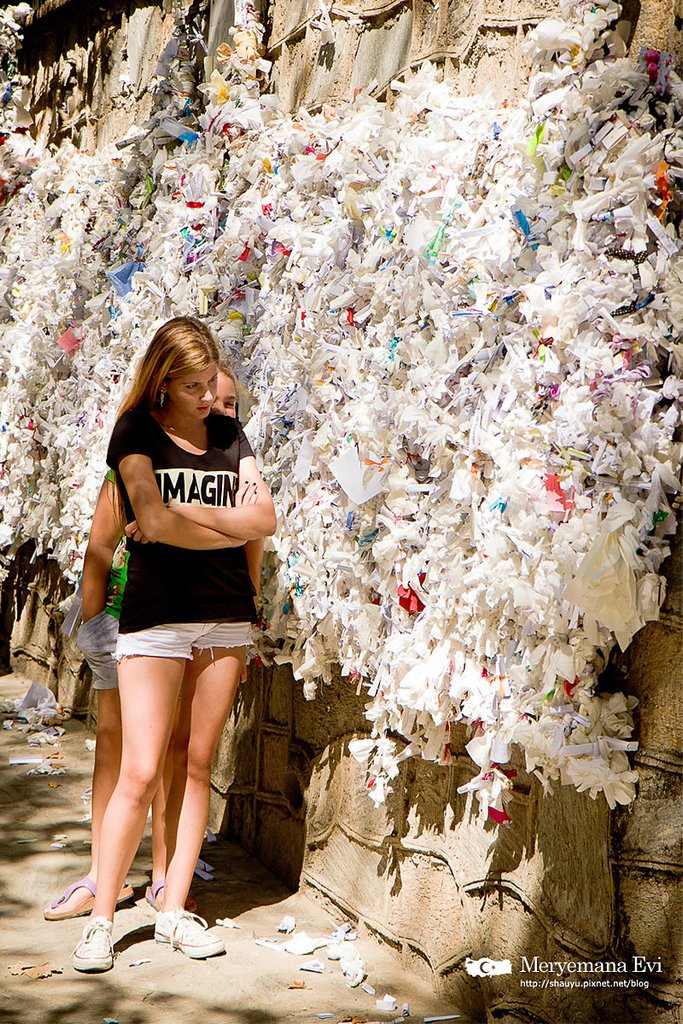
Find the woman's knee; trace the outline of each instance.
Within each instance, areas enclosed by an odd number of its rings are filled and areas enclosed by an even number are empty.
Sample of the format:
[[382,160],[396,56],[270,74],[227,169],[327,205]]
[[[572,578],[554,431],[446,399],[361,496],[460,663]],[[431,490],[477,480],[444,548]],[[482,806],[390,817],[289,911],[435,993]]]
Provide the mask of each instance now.
[[160,771],[157,766],[147,765],[126,765],[122,764],[119,779],[120,790],[134,803],[150,803],[158,787],[160,779]]
[[122,734],[119,720],[119,723],[98,723],[96,735],[96,756],[97,760],[120,761],[122,744]]
[[190,750],[187,755],[186,768],[187,778],[196,783],[206,786],[210,786],[213,757],[208,758],[205,756],[193,754]]

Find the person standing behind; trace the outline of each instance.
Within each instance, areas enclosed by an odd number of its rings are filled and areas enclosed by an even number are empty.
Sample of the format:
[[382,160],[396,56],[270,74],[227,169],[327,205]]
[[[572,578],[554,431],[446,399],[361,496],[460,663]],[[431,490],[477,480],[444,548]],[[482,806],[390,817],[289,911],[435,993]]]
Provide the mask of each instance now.
[[[84,561],[82,581],[82,624],[78,633],[77,641],[92,671],[94,688],[97,696],[97,723],[94,772],[92,785],[91,866],[88,875],[68,887],[64,894],[45,908],[43,914],[46,920],[57,921],[85,915],[92,910],[96,888],[101,820],[118,776],[121,746],[121,718],[116,666],[113,656],[117,636],[122,594],[125,585],[127,553],[122,545],[123,527],[116,514],[116,487],[114,474],[110,471],[103,482],[97,501]],[[153,877],[163,877],[166,855],[164,841],[163,816],[155,796],[153,811]],[[132,887],[124,885],[117,901],[121,903],[133,895]]]
[[[221,362],[219,365],[216,398],[212,406],[211,412],[233,417],[239,417],[238,383],[235,373],[228,364]],[[260,591],[260,585],[264,548],[264,538],[258,538],[246,543],[245,548],[249,574],[255,589],[255,597],[258,598]]]
[[93,914],[74,953],[73,966],[82,971],[105,971],[113,965],[112,922],[117,897],[143,832],[148,807],[160,781],[182,683],[184,712],[189,716],[188,763],[185,779],[176,773],[167,806],[167,825],[175,840],[165,880],[164,911],[158,915],[154,936],[196,959],[224,951],[223,942],[208,934],[206,922],[183,909],[207,822],[211,763],[241,676],[255,610],[244,544],[275,532],[274,506],[238,422],[210,414],[217,387],[218,350],[205,324],[182,316],[160,327],[143,358],[112,435],[108,455],[125,509],[130,558],[117,647],[123,736],[121,770],[102,822],[98,879]]

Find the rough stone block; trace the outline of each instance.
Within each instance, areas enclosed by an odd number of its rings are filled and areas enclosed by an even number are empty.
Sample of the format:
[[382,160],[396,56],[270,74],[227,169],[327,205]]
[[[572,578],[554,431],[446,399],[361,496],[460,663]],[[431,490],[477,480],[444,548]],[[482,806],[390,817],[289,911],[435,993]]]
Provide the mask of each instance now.
[[527,21],[535,21],[540,18],[554,16],[557,11],[556,0],[518,0],[514,5],[508,0],[485,0],[483,16],[484,25],[499,22],[505,23]]
[[321,44],[318,29],[309,28],[306,44],[309,49],[309,71],[306,87],[306,105],[318,107],[324,102],[336,99],[340,100],[348,94],[349,83],[355,64],[354,58],[358,45],[358,31],[355,25],[344,22],[340,22],[336,31],[334,44]]
[[292,740],[309,749],[313,757],[323,751],[333,738],[353,733],[368,734],[368,722],[363,712],[368,699],[365,689],[358,695],[348,680],[342,678],[336,669],[330,683],[321,682],[317,696],[313,701],[305,701],[301,683],[293,679],[292,686],[293,710],[294,715]]
[[683,982],[683,950],[681,946],[681,921],[683,914],[683,894],[680,871],[673,873],[626,867],[622,865],[619,870],[620,919],[626,941],[623,946],[629,952],[653,961],[660,956],[666,966],[661,980]]
[[132,87],[138,95],[146,88],[155,69],[159,54],[163,48],[161,44],[161,33],[163,17],[161,11],[157,8],[152,6],[135,9],[131,13],[127,28],[127,54],[129,79]]
[[260,746],[259,780],[258,785],[259,791],[271,793],[281,794],[284,778],[287,770],[289,750],[289,739],[287,735],[264,729],[261,731]]
[[394,881],[395,871],[392,853],[385,849],[368,847],[347,835],[341,829],[334,829],[324,845],[312,847],[307,843],[302,878],[337,900],[377,928],[387,920],[390,902],[389,894]]
[[383,805],[376,806],[368,797],[365,766],[360,764],[349,754],[344,740],[338,740],[327,748],[314,765],[307,796],[307,844],[318,845],[326,842],[332,827],[342,827],[368,845],[379,846],[388,837],[400,834],[403,820],[403,795],[401,778],[392,780],[392,792]]
[[380,86],[389,82],[394,75],[408,63],[411,51],[412,31],[412,8],[406,7],[386,18],[373,23],[361,34],[351,84],[352,89],[361,88],[367,85],[375,78]]
[[567,944],[586,954],[598,953],[609,947],[613,923],[613,888],[608,856],[608,841],[610,825],[609,809],[603,797],[593,800],[571,787],[557,785],[552,795],[542,794],[536,827],[536,848],[542,861],[542,880],[538,900],[549,920],[555,921],[559,933]]
[[629,692],[638,698],[640,705],[635,709],[641,750],[668,751],[675,754],[681,747],[683,739],[683,704],[680,699],[683,677],[683,660],[681,656],[683,633],[676,623],[654,622],[643,628],[636,636],[626,658]]
[[284,805],[259,798],[256,803],[255,816],[255,841],[253,851],[260,861],[294,891],[299,885],[304,849],[304,821],[294,819]]
[[292,717],[292,691],[293,681],[291,673],[280,666],[276,666],[269,672],[263,673],[263,694],[264,721],[283,726],[290,726]]
[[255,804],[253,794],[247,793],[231,793],[226,800],[224,819],[220,830],[249,852],[253,852],[256,838]]
[[639,765],[638,797],[632,806],[615,814],[614,849],[619,862],[623,864],[635,863],[644,868],[651,864],[654,870],[668,867],[674,869],[683,863],[683,814],[681,776],[679,772],[659,770]]
[[271,37],[274,43],[293,32],[306,21],[310,14],[309,7],[309,0],[289,0],[284,4],[274,4],[272,14],[272,29]]

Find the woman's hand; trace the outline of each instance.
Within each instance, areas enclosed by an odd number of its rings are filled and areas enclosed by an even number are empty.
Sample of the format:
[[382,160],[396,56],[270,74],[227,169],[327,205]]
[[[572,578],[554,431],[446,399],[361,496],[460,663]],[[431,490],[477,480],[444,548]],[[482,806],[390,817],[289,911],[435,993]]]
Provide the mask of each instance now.
[[125,534],[130,538],[143,544],[150,543],[150,540],[142,532],[136,520],[132,520],[125,528]]
[[245,480],[235,495],[235,507],[237,507],[255,504],[258,498],[258,486],[257,482],[252,482]]

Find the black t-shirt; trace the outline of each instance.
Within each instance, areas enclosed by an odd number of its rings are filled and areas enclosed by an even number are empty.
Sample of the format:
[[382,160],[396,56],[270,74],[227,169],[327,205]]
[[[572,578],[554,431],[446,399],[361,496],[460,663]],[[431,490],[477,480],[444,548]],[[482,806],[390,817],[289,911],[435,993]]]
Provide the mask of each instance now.
[[[129,539],[128,577],[121,610],[120,633],[129,633],[166,623],[255,621],[254,589],[250,579],[244,546],[204,552],[157,543],[143,544]],[[211,414],[207,418],[208,448],[205,454],[199,455],[185,451],[172,440],[150,413],[142,409],[133,409],[123,414],[115,425],[107,453],[107,464],[116,471],[128,522],[135,518],[129,498],[119,472],[119,461],[129,454],[142,454],[150,457],[163,502],[170,507],[181,504],[209,507],[233,507],[237,490],[240,459],[253,454],[239,422],[233,418]]]

